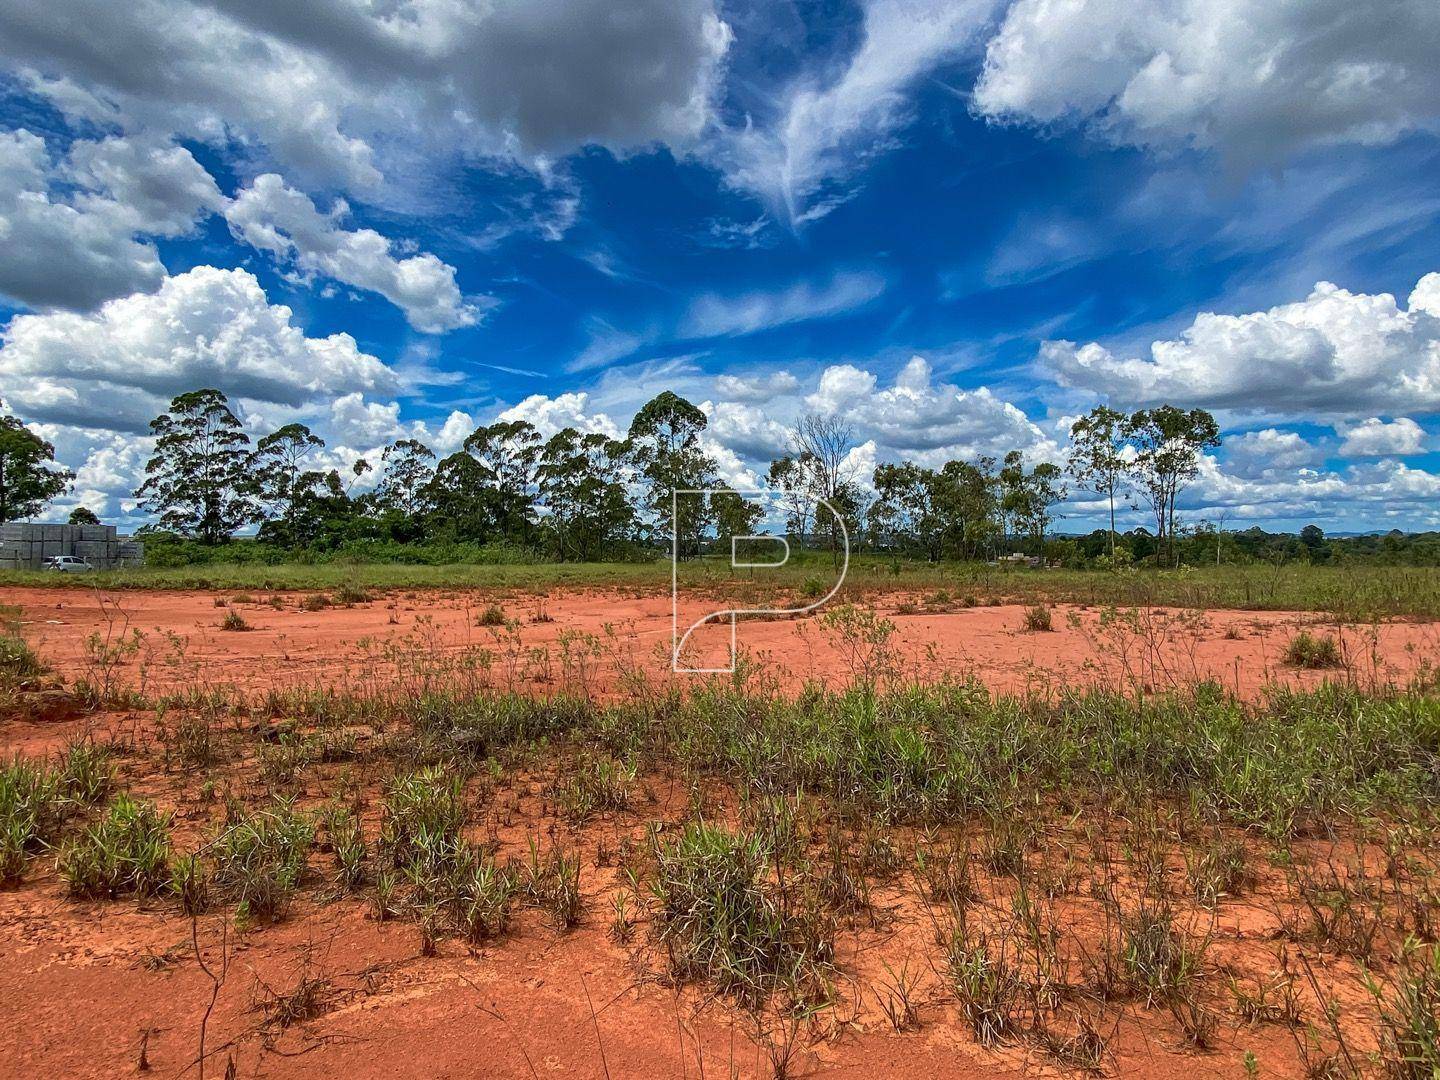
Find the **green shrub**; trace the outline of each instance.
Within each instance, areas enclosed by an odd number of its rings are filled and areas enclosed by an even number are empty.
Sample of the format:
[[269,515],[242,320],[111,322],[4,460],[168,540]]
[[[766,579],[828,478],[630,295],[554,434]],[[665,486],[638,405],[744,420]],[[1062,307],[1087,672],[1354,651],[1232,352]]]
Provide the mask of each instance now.
[[556,846],[542,859],[537,845],[532,838],[530,846],[530,858],[520,871],[520,887],[530,902],[545,913],[557,929],[570,929],[578,923],[582,905],[580,886],[580,860],[578,855],[567,856]]
[[677,978],[710,980],[723,992],[734,993],[754,1004],[780,989],[802,997],[822,982],[833,960],[833,929],[815,906],[770,884],[768,852],[758,837],[703,823],[690,823],[674,842],[655,844],[656,871],[652,887],[656,928]]
[[472,851],[467,858],[459,860],[456,872],[452,875],[455,919],[458,930],[472,944],[499,936],[508,926],[511,903],[517,887],[513,875],[495,865],[493,860]]
[[16,756],[0,769],[0,883],[9,884],[20,881],[29,857],[51,841],[64,820],[66,809],[60,775],[41,763]]
[[418,860],[429,863],[446,859],[460,848],[462,841],[461,833],[467,817],[461,777],[436,766],[397,778],[391,782],[384,797],[379,842],[380,852],[397,868],[402,869]]
[[1343,661],[1340,649],[1336,640],[1328,635],[1312,635],[1306,631],[1301,631],[1290,640],[1284,654],[1284,661],[1288,664],[1309,669],[1320,669],[1340,667]]
[[237,905],[237,910],[242,918],[273,922],[282,915],[305,869],[306,859],[313,836],[313,825],[307,816],[294,810],[288,802],[278,801],[271,809],[244,816],[226,827],[214,843],[212,884],[221,896]]
[[74,802],[86,805],[99,804],[108,796],[113,785],[115,770],[107,747],[82,741],[77,741],[70,744],[61,760],[59,775],[60,789],[64,796]]
[[1431,1080],[1440,1075],[1440,946],[1411,943],[1388,987],[1383,986],[1367,971],[1364,978],[1379,1011],[1381,1051],[1386,1063],[1386,1075],[1397,1080]]
[[962,1013],[982,1046],[995,1046],[1010,1039],[1018,1029],[1018,1015],[1022,1012],[1025,984],[1016,968],[1005,955],[1003,946],[997,946],[982,934],[974,943],[970,942],[961,928],[957,927],[952,930],[946,949],[946,966],[950,987],[960,1005]]
[[630,803],[630,789],[636,778],[636,767],[603,756],[586,756],[575,770],[558,786],[557,793],[559,804],[566,816],[575,821],[583,821],[596,812],[624,809]]
[[497,627],[504,626],[507,622],[507,617],[503,608],[497,603],[491,603],[481,611],[476,620],[477,624],[482,627]]
[[4,626],[0,626],[0,687],[14,687],[43,675],[47,669],[24,639]]
[[324,818],[327,838],[337,864],[337,883],[346,892],[357,892],[364,885],[369,852],[364,837],[360,821],[353,812],[345,808],[339,808],[327,814]]
[[169,890],[179,902],[184,915],[196,915],[209,909],[209,877],[204,864],[197,853],[177,857],[174,862],[169,883]]
[[373,597],[369,590],[358,584],[351,582],[344,582],[337,587],[334,593],[334,598],[337,603],[347,606],[371,601]]
[[1037,605],[1027,608],[1024,617],[1024,629],[1029,632],[1051,632],[1053,628],[1051,611],[1043,605]]
[[170,881],[169,863],[171,851],[168,833],[168,818],[160,813],[153,804],[121,794],[114,800],[105,816],[85,830],[81,837],[65,846],[59,855],[58,868],[72,895],[84,897],[112,897],[132,892],[151,896],[163,890]]

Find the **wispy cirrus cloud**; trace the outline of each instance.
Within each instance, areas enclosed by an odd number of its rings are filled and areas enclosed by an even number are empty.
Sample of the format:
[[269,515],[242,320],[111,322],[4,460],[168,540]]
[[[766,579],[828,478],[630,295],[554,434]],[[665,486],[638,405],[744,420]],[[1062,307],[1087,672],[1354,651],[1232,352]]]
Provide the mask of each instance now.
[[865,306],[880,296],[885,290],[885,279],[877,273],[866,271],[840,272],[824,283],[801,281],[777,291],[751,292],[733,295],[705,294],[693,301],[680,326],[681,337],[704,338],[747,335],[789,324],[841,315]]
[[998,0],[872,0],[864,6],[859,44],[842,65],[824,64],[802,73],[778,92],[779,107],[771,117],[746,117],[744,124],[723,130],[702,147],[700,154],[719,167],[730,186],[759,195],[793,226],[820,217],[849,198],[849,181],[871,158],[891,147],[894,134],[912,117],[910,95],[917,80],[967,51],[978,53]]

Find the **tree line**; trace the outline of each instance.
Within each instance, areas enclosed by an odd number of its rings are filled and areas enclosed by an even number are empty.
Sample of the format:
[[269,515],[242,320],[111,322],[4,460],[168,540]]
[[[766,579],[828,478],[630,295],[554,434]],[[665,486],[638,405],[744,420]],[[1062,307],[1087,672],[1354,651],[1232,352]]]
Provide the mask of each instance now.
[[[356,543],[502,545],[549,559],[581,561],[653,556],[671,541],[672,490],[715,489],[709,497],[676,499],[678,553],[684,558],[761,529],[765,511],[757,501],[725,488],[702,440],[708,418],[698,406],[667,390],[643,405],[622,437],[566,428],[547,438],[523,419],[478,426],[457,451],[441,458],[416,438],[400,439],[347,469],[319,468],[324,441],[303,424],[291,423],[253,441],[221,391],[203,389],[179,395],[150,426],[156,445],[135,495],[155,523],[145,531],[172,534],[213,547],[255,527],[258,541],[283,550],[331,551]],[[912,461],[877,464],[866,478],[857,463],[855,431],[841,416],[803,415],[789,432],[790,450],[770,462],[765,479],[778,501],[785,532],[805,545],[837,552],[845,536],[853,547],[928,560],[992,558],[1015,550],[1093,566],[1145,560],[1162,565],[1232,557],[1323,561],[1352,555],[1396,562],[1435,561],[1430,539],[1327,540],[1315,525],[1297,535],[1184,530],[1178,518],[1179,495],[1199,474],[1202,455],[1220,443],[1218,426],[1209,412],[1165,406],[1126,414],[1101,405],[1074,422],[1065,462],[1027,465],[1020,451],[927,467]],[[53,446],[12,416],[0,414],[0,522],[33,517],[68,488],[74,477],[55,463]],[[1084,537],[1047,539],[1061,505],[1074,493],[1085,493],[1105,505],[1109,527]],[[1118,532],[1118,512],[1145,508],[1151,526]],[[93,523],[97,516],[80,506],[70,520]]]
[[[541,551],[555,560],[602,560],[668,543],[673,515],[678,555],[693,557],[707,541],[747,535],[760,527],[765,510],[758,502],[725,488],[701,438],[709,420],[698,406],[667,390],[640,408],[623,438],[565,428],[546,438],[527,420],[503,420],[476,428],[456,452],[441,458],[416,438],[401,439],[385,447],[376,463],[360,459],[344,474],[310,465],[325,443],[304,424],[290,423],[253,443],[219,390],[203,389],[180,395],[150,426],[157,443],[136,496],[159,527],[213,546],[256,524],[260,541],[287,548],[332,547],[362,536],[409,543],[439,539],[480,544],[503,543]],[[930,559],[988,557],[1019,548],[1041,554],[1058,505],[1068,498],[1067,480],[1108,499],[1113,523],[1116,503],[1138,492],[1151,502],[1161,549],[1176,531],[1176,495],[1197,473],[1200,453],[1219,442],[1218,427],[1209,413],[1165,407],[1125,415],[1101,406],[1074,424],[1068,468],[1044,461],[1028,467],[1020,451],[928,468],[909,461],[879,464],[866,479],[856,463],[854,430],[841,416],[803,415],[790,432],[791,451],[771,461],[765,479],[779,500],[787,534],[837,553],[843,541]],[[379,473],[363,494],[352,490],[372,470]],[[707,489],[709,497],[674,496],[672,492]]]

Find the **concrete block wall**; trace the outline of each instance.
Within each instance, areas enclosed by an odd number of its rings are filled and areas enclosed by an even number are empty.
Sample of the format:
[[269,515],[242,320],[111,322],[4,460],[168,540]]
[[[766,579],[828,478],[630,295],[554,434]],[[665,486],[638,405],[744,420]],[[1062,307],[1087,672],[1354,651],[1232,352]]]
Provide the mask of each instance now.
[[118,536],[116,527],[103,525],[29,524],[12,523],[0,526],[0,570],[40,569],[45,558],[63,555],[71,555],[86,559],[97,569],[144,566],[144,544],[127,536]]

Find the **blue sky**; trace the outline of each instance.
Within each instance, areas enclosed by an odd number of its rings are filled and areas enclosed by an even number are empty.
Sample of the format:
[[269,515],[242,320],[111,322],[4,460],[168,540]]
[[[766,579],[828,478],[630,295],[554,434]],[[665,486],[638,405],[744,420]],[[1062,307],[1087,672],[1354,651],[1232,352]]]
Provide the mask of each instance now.
[[[1070,419],[1102,400],[1123,409],[1163,401],[1215,410],[1227,437],[1186,497],[1187,516],[1290,529],[1314,520],[1333,530],[1440,526],[1440,276],[1440,32],[1436,4],[1182,0],[734,5],[705,0],[324,3],[298,21],[282,2],[0,3],[0,398],[54,441],[78,480],[70,500],[130,522],[147,421],[171,395],[204,383],[229,392],[256,432],[299,418],[325,436],[335,465],[409,435],[451,451],[475,425],[502,415],[619,431],[648,396],[673,387],[711,413],[708,443],[731,483],[753,482],[800,412],[837,410],[856,425],[856,475],[894,458],[940,461],[1021,448],[1031,460],[1062,459]],[[1095,505],[1075,498],[1063,529],[1096,523]]]

